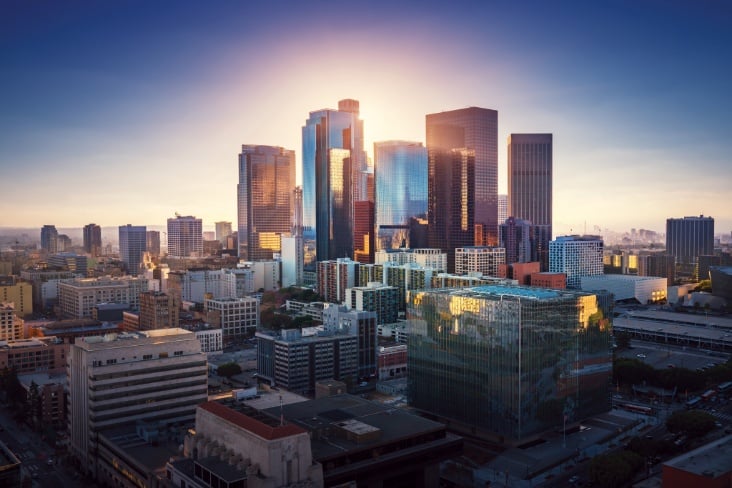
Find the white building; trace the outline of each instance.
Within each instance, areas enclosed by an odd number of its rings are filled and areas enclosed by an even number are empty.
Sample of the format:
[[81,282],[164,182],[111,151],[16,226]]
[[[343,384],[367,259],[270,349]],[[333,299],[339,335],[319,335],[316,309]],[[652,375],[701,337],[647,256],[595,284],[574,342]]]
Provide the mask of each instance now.
[[471,247],[455,248],[455,274],[461,275],[472,273],[480,273],[486,276],[498,276],[498,269],[500,265],[505,264],[506,260],[506,252],[505,248],[499,247],[477,246],[469,246]]
[[116,334],[84,338],[71,345],[68,357],[67,374],[69,389],[69,407],[68,424],[70,436],[70,451],[93,478],[97,472],[97,434],[104,429],[133,423],[139,420],[155,422],[189,422],[194,419],[196,406],[207,400],[207,361],[200,344],[193,333],[177,328],[171,328],[134,333]]
[[129,308],[134,311],[139,311],[139,294],[148,290],[148,279],[129,276],[115,277],[107,277],[64,280],[58,284],[58,302],[63,316],[75,318],[92,318],[92,310],[96,305],[104,303],[129,304]]
[[206,299],[204,305],[208,318],[209,323],[214,327],[218,327],[222,330],[224,344],[253,336],[259,325],[259,302],[256,298],[246,297],[244,298],[236,298]]
[[423,249],[398,249],[380,250],[375,253],[375,264],[383,264],[388,262],[400,265],[411,263],[416,264],[424,268],[429,268],[443,272],[447,270],[447,254],[439,249],[421,248]]
[[223,331],[219,328],[206,327],[194,331],[195,336],[199,341],[201,345],[201,351],[210,355],[219,354],[223,352]]
[[667,278],[614,274],[607,274],[609,275],[587,276],[581,278],[581,287],[582,291],[591,291],[604,290],[613,294],[615,301],[621,301],[635,298],[641,304],[653,303],[666,300],[667,296]]
[[303,280],[304,245],[302,236],[281,236],[281,252],[280,257],[282,265],[282,286],[285,287],[297,285],[301,285]]
[[604,273],[603,262],[603,241],[601,237],[585,235],[586,236],[571,235],[573,236],[561,236],[550,242],[549,247],[549,271],[555,273],[565,273],[567,277],[567,288],[579,289],[581,285],[581,277],[601,275]]

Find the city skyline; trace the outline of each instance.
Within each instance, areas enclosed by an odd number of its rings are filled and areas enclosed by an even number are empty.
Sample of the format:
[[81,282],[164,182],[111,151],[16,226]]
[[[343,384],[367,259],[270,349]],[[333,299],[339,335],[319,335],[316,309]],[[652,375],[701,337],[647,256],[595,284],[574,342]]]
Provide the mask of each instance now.
[[[6,76],[0,78],[0,167],[5,185],[0,227],[80,227],[94,221],[103,227],[119,225],[162,225],[176,212],[201,218],[208,229],[217,221],[236,221],[237,154],[242,144],[281,146],[295,152],[301,182],[301,128],[311,111],[332,108],[342,99],[359,99],[366,151],[373,160],[373,142],[391,140],[425,141],[425,115],[474,106],[498,110],[498,192],[506,194],[507,136],[512,133],[552,133],[554,137],[554,235],[636,227],[663,232],[666,219],[703,214],[715,218],[715,235],[732,230],[732,212],[725,200],[732,174],[728,161],[732,148],[729,136],[732,101],[726,93],[732,69],[721,61],[732,40],[728,27],[732,12],[729,4],[643,3],[621,2],[608,6],[577,3],[570,14],[534,1],[517,4],[378,2],[335,9],[328,2],[314,6],[287,2],[269,5],[175,3],[175,8],[131,2],[123,6],[83,2],[70,6],[11,2],[0,21],[1,58]],[[347,53],[350,68],[341,70]]]

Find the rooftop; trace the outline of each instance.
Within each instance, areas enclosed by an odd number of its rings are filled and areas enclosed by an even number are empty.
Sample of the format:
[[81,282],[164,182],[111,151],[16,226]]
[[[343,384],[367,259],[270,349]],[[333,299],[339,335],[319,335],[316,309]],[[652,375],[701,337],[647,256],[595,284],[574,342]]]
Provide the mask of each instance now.
[[705,445],[667,461],[664,465],[705,477],[716,478],[726,473],[732,472],[732,435],[730,435]]
[[532,287],[526,287],[494,285],[482,285],[465,289],[464,292],[471,292],[486,296],[493,295],[519,297],[517,298],[543,299],[556,298],[567,294],[555,290]]
[[212,401],[201,404],[198,408],[205,410],[240,428],[244,429],[266,440],[272,440],[306,433],[306,431],[296,425],[290,423],[282,424],[277,418],[264,415],[259,411],[249,406],[231,401],[225,403]]

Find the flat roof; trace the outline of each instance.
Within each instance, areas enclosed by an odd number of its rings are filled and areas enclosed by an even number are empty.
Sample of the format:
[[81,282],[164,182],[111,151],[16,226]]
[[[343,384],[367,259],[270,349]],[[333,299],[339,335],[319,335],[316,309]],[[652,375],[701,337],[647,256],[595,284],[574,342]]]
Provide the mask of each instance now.
[[306,433],[306,431],[296,425],[288,423],[283,425],[278,422],[276,418],[271,418],[264,416],[256,410],[251,407],[233,402],[221,402],[212,401],[201,404],[198,408],[209,412],[229,422],[258,436],[267,440],[272,440]]
[[715,341],[728,343],[732,347],[732,330],[719,328],[681,324],[628,317],[617,317],[613,319],[613,329],[632,329],[636,331],[667,336],[677,339],[683,338],[694,339],[700,339],[704,341]]
[[664,465],[705,477],[716,478],[732,471],[732,434],[683,454],[664,463]]
[[373,432],[378,430],[382,433],[377,439],[359,442],[330,434],[326,440],[318,435],[311,435],[311,446],[314,459],[320,461],[342,456],[346,451],[353,452],[414,437],[427,433],[446,429],[444,425],[418,416],[405,411],[370,401],[354,395],[343,394],[297,403],[272,408],[264,411],[270,415],[279,417],[281,410],[287,422],[292,422],[311,432],[319,431],[345,422],[349,425],[358,426],[359,430]]

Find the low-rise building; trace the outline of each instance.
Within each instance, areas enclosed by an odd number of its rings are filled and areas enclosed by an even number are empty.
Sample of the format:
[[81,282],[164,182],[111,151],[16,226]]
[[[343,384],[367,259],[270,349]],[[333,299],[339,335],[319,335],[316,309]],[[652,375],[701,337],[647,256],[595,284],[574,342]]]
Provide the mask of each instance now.
[[555,289],[566,289],[566,285],[567,277],[565,273],[545,272],[540,272],[538,273],[532,273],[530,277],[530,285],[536,287]]
[[14,341],[0,341],[0,369],[13,369],[19,374],[28,373],[43,372],[47,374],[64,371],[69,346],[59,339],[54,337],[44,337],[18,340]]
[[581,290],[586,291],[605,290],[614,295],[615,301],[622,301],[634,299],[641,304],[647,304],[665,301],[667,297],[667,278],[614,274],[606,275],[590,276],[581,277]]
[[214,328],[218,328],[222,330],[224,344],[234,343],[253,336],[259,325],[260,314],[259,313],[259,300],[251,297],[244,298],[234,298],[206,299],[204,305],[207,316],[207,320]]
[[0,341],[11,341],[23,339],[24,335],[24,323],[22,319],[16,315],[14,304],[10,303],[0,303]]
[[112,277],[107,276],[100,278],[87,278],[62,281],[59,285],[59,305],[62,316],[69,318],[85,318],[92,317],[94,307],[103,303],[128,304],[131,311],[139,311],[139,294],[148,290],[148,280],[132,276]]
[[732,436],[728,435],[722,438],[680,455],[664,463],[662,470],[663,488],[684,488],[688,487],[703,488],[710,488],[727,487],[732,485]]

